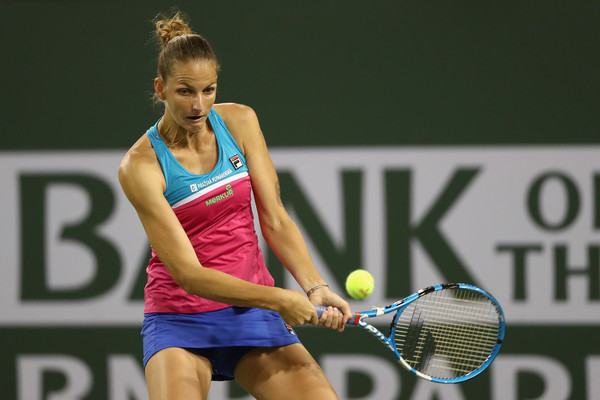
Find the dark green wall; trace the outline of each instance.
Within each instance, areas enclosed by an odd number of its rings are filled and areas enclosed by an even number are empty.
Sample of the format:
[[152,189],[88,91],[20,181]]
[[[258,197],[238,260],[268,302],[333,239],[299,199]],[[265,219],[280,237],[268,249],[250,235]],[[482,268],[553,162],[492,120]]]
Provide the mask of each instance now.
[[[177,5],[191,17],[194,30],[208,37],[221,61],[218,101],[245,103],[257,111],[269,146],[285,150],[303,146],[330,147],[392,145],[401,150],[406,146],[487,145],[480,153],[506,144],[600,144],[600,0],[542,1],[447,1],[386,0],[380,1],[303,0],[299,1],[181,0]],[[167,1],[10,1],[0,0],[1,75],[0,161],[14,162],[22,153],[36,161],[36,150],[126,150],[161,113],[151,102],[157,48],[151,37],[153,16],[175,4]],[[7,398],[16,398],[19,356],[67,354],[85,361],[93,370],[95,382],[89,399],[107,399],[108,356],[126,354],[139,361],[141,346],[138,328],[127,322],[123,326],[15,325],[0,321],[0,380]],[[559,363],[572,381],[569,400],[591,399],[600,366],[597,317],[590,315],[589,324],[510,325],[502,355],[506,365],[523,353],[525,365],[517,377],[518,399],[537,399],[544,390],[543,383],[525,364],[541,354]],[[583,240],[572,246],[589,246],[590,276],[596,276],[600,201],[600,173],[594,165],[561,166],[568,173],[584,170],[582,208],[596,210]],[[353,353],[383,355],[384,348],[353,330],[342,335],[305,327],[297,329],[314,356],[343,354],[363,339],[367,348]],[[0,208],[25,213],[16,182],[28,169],[20,165],[12,169],[4,165],[11,182],[1,182]],[[487,371],[480,378],[460,387],[466,400],[485,398],[491,387],[503,385],[503,374]],[[402,370],[402,399],[412,399],[418,380]],[[368,379],[354,372],[352,383],[356,398],[368,392]],[[44,391],[51,392],[64,386],[62,375],[48,376]],[[17,239],[27,227],[17,224],[4,229]],[[598,304],[597,296],[587,295],[585,306],[591,309]],[[480,229],[474,221],[465,220],[465,229]],[[112,160],[112,153],[99,154],[104,163]],[[499,155],[492,169],[509,158]],[[540,236],[550,243],[554,231]],[[483,171],[488,165],[476,160],[476,167]],[[499,203],[500,214],[513,218]],[[578,160],[575,153],[567,153],[565,159]],[[509,195],[521,193],[507,184]],[[60,174],[70,167],[54,166]],[[64,153],[50,154],[52,162]],[[355,201],[344,197],[344,205]]]
[[[180,1],[177,5],[191,16],[193,28],[210,39],[223,65],[218,100],[244,103],[256,108],[271,146],[414,144],[597,143],[599,95],[600,2],[596,1],[406,1],[224,1]],[[173,2],[154,1],[2,1],[0,5],[2,44],[2,149],[127,148],[157,116],[150,102],[156,47],[149,42],[152,18],[159,11],[168,10]]]

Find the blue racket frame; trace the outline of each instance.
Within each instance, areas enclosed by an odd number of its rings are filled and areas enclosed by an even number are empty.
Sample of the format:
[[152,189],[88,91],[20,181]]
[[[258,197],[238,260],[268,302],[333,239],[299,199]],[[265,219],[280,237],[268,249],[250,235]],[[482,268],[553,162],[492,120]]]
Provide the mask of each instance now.
[[[354,318],[349,320],[346,324],[353,325],[357,325],[369,332],[388,348],[403,367],[417,376],[430,381],[440,383],[458,383],[466,381],[475,377],[485,370],[493,361],[499,352],[504,339],[505,331],[505,321],[504,314],[500,305],[495,298],[482,289],[473,285],[461,283],[447,283],[433,286],[422,289],[399,301],[384,307],[376,307],[368,311],[356,312]],[[483,295],[493,302],[498,311],[499,317],[499,329],[497,342],[485,362],[475,370],[467,374],[453,378],[440,378],[427,375],[411,367],[401,356],[397,350],[394,342],[395,336],[396,324],[402,312],[407,307],[413,302],[419,298],[429,293],[450,288],[456,288],[472,290]],[[392,327],[389,336],[384,335],[382,332],[370,324],[364,321],[364,319],[382,316],[383,315],[397,312],[392,322]],[[319,316],[328,308],[321,306],[315,306]]]

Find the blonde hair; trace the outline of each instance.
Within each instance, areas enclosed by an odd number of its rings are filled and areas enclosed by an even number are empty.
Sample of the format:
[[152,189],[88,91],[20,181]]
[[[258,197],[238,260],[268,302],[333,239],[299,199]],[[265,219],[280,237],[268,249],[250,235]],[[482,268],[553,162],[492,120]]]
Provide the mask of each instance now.
[[209,42],[202,36],[193,32],[186,20],[187,18],[181,12],[177,11],[173,16],[169,17],[164,15],[160,15],[155,18],[155,33],[161,44],[161,50],[158,58],[157,75],[166,82],[166,81],[171,74],[173,66],[178,63],[193,60],[206,60],[214,62],[217,72],[220,68],[217,58]]

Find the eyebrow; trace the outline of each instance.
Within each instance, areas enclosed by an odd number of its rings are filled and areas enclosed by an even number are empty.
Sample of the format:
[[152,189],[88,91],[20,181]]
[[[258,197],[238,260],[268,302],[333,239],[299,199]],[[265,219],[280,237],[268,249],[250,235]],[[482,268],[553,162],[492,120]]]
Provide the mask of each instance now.
[[[187,82],[188,81],[183,81],[179,80],[178,79],[177,84],[182,85],[193,88],[194,86]],[[214,81],[210,83],[204,86],[205,87],[207,87],[218,84],[217,83],[217,81]]]

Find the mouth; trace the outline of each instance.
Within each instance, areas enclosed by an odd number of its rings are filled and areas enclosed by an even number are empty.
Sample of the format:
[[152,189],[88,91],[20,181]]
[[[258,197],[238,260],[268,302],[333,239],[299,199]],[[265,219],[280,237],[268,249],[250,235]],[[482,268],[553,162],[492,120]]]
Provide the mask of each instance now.
[[196,122],[200,121],[203,117],[202,115],[198,116],[190,116],[186,118],[190,120],[192,120],[190,121]]

